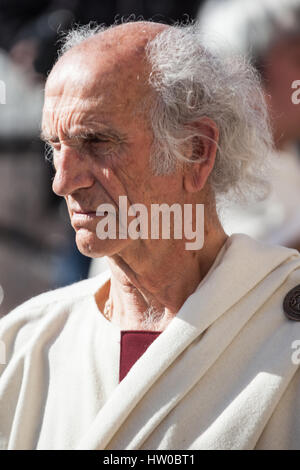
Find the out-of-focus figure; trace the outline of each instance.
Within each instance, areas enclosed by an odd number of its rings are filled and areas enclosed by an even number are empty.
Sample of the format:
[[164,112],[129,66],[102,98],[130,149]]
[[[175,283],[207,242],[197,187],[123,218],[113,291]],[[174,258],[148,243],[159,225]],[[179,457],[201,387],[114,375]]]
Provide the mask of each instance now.
[[221,214],[224,227],[227,233],[244,232],[259,239],[300,249],[300,163],[298,143],[300,139],[300,106],[295,99],[297,92],[297,80],[300,80],[300,0],[225,0],[221,1],[209,0],[200,11],[198,19],[200,30],[207,47],[222,54],[242,54],[255,66],[261,77],[271,118],[276,154],[270,172],[271,193],[265,201],[252,204],[237,204],[229,208],[223,207]]

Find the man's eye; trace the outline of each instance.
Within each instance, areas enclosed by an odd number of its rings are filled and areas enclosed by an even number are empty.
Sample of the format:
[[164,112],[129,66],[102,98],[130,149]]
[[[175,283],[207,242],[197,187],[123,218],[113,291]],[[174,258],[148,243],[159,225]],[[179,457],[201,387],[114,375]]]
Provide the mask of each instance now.
[[109,140],[101,137],[94,136],[92,137],[91,137],[87,139],[86,140],[87,143],[105,143],[109,142]]

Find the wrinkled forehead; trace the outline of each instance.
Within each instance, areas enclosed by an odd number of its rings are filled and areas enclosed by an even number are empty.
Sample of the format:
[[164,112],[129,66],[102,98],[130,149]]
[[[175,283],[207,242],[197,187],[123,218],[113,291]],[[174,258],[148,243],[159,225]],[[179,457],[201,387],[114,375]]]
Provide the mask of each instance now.
[[149,120],[147,115],[149,107],[145,106],[152,97],[152,92],[148,83],[150,68],[146,60],[143,46],[127,44],[127,48],[120,42],[111,43],[93,39],[86,41],[70,50],[60,58],[52,70],[48,78],[45,89],[45,100],[44,104],[42,129],[48,131],[48,133],[57,135],[59,129],[64,131],[75,125],[93,122],[109,122],[122,128],[125,122],[128,124],[137,117],[143,117],[142,121],[147,125]]
[[45,90],[45,111],[56,106],[59,101],[62,107],[76,106],[80,104],[84,107],[95,106],[100,103],[114,105],[127,108],[135,105],[137,101],[149,91],[147,80],[147,70],[143,60],[136,58],[134,54],[128,54],[109,48],[100,49],[83,47],[64,55],[55,66],[48,78]]

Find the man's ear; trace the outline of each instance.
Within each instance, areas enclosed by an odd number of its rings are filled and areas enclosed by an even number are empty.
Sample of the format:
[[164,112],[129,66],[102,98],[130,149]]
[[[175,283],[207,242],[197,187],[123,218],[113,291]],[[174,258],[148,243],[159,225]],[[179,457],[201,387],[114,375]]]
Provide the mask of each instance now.
[[199,137],[194,138],[190,149],[190,153],[189,157],[192,163],[187,163],[185,167],[183,184],[184,182],[184,188],[189,192],[197,192],[203,189],[210,174],[214,166],[217,149],[217,145],[219,136],[219,132],[216,123],[210,118],[205,117],[192,125]]

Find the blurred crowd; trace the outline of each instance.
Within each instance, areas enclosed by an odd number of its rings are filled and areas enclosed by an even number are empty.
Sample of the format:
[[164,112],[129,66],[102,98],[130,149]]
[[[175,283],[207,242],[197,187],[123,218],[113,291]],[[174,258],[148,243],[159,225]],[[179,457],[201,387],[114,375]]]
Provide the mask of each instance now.
[[119,0],[103,1],[55,0],[42,2],[2,0],[0,7],[0,82],[5,84],[5,100],[0,100],[0,282],[4,295],[0,308],[1,316],[25,300],[43,291],[68,284],[96,273],[101,269],[101,263],[92,263],[78,252],[64,202],[55,196],[51,191],[52,167],[45,160],[45,149],[39,138],[44,82],[56,58],[60,35],[76,23],[83,24],[93,21],[110,25],[117,19],[131,14],[156,21],[171,24],[179,20],[198,19],[204,45],[222,54],[242,54],[250,60],[260,75],[269,109],[274,137],[274,159],[269,176],[272,187],[268,199],[254,204],[236,202],[228,208],[224,207],[220,215],[227,233],[244,232],[259,239],[300,249],[300,164],[299,151],[300,129],[300,105],[292,102],[292,83],[300,78],[300,0],[217,0],[176,2],[169,0]]

